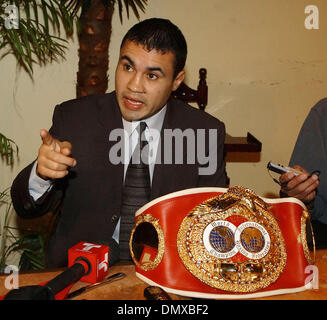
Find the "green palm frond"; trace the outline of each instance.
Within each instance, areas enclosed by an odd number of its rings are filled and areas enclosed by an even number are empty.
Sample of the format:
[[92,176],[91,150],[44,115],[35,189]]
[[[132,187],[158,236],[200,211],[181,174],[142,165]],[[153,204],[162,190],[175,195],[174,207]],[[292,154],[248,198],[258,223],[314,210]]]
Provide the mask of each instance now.
[[[33,64],[45,65],[50,62],[65,58],[65,54],[67,47],[67,40],[73,35],[75,26],[78,22],[79,17],[90,7],[91,0],[15,0],[7,3],[13,4],[18,8],[19,16],[19,22],[18,29],[10,29],[6,28],[6,20],[9,16],[5,12],[5,6],[0,4],[0,50],[4,50],[1,54],[0,59],[8,54],[13,54],[19,64],[31,75],[33,74]],[[136,17],[140,19],[139,10],[144,11],[148,0],[102,0],[103,4],[108,10],[112,10],[117,3],[118,6],[120,21],[123,22],[123,12],[125,7],[127,18],[129,18],[131,8]],[[64,29],[65,35],[61,35]]]
[[8,258],[12,253],[17,252],[21,252],[21,255],[19,263],[19,271],[30,270],[39,270],[45,268],[45,256],[44,252],[45,246],[45,236],[43,231],[41,229],[39,232],[35,231],[29,231],[25,231],[18,237],[5,249],[4,254],[4,259]]
[[[129,13],[130,7],[138,20],[140,18],[139,11],[145,12],[145,8],[147,4],[147,0],[102,0],[103,5],[108,10],[112,10],[117,3],[119,13],[120,21],[123,22],[123,12],[125,6],[127,18],[129,18]],[[82,14],[87,11],[90,6],[91,0],[70,0],[66,7],[71,11],[69,12],[76,13],[80,12]]]
[[127,18],[129,19],[129,15],[130,9],[131,8],[134,14],[137,18],[138,19],[140,19],[139,10],[141,10],[144,14],[145,10],[145,6],[147,5],[147,0],[114,0],[110,1],[103,0],[105,6],[106,4],[107,6],[111,4],[114,5],[116,2],[118,5],[119,15],[121,23],[123,22],[123,14],[124,8],[125,6]]
[[[44,65],[60,58],[64,58],[67,40],[73,34],[75,15],[68,11],[66,4],[67,1],[59,0],[42,0],[40,1],[16,0],[11,2],[18,8],[19,19],[18,29],[8,28],[5,20],[9,18],[5,11],[5,7],[0,7],[0,49],[6,49],[0,58],[8,54],[12,54],[16,57],[17,61],[29,74],[33,74],[33,63]],[[65,38],[60,35],[63,28],[65,32]]]
[[[19,149],[15,142],[7,137],[0,133],[0,155],[1,157],[6,159],[7,164],[11,164],[13,163],[13,159],[14,153],[18,154]],[[1,196],[0,198],[1,200]]]
[[0,211],[2,216],[0,220],[0,272],[2,272],[6,264],[6,244],[7,232],[6,227],[8,224],[9,216],[10,218],[11,207],[10,188],[8,188],[0,192],[0,207],[1,211]]

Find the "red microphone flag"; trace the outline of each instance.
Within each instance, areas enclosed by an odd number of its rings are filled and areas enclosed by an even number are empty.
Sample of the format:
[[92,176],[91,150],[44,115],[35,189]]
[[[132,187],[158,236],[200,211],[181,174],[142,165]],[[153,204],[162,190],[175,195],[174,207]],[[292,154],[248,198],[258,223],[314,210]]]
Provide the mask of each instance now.
[[106,245],[102,245],[93,243],[85,242],[80,242],[68,250],[68,267],[72,266],[73,264],[78,262],[83,264],[83,258],[90,263],[91,267],[92,266],[80,280],[81,281],[92,283],[95,283],[104,279],[108,273],[109,269],[109,247]]

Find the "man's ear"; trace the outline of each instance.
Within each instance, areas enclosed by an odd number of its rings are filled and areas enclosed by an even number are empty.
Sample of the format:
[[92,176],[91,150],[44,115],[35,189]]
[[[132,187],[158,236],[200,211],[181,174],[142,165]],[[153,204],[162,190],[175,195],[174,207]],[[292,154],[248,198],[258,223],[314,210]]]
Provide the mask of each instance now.
[[172,92],[173,91],[175,91],[184,80],[185,76],[185,71],[183,70],[179,72],[175,78],[173,82]]

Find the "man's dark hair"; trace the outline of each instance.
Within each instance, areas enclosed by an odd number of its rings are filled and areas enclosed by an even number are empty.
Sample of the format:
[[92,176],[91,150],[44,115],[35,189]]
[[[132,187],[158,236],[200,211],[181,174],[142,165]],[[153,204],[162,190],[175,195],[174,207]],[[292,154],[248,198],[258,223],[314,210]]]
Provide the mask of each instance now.
[[179,72],[184,69],[187,53],[187,46],[185,38],[179,28],[170,21],[166,19],[156,18],[151,18],[140,22],[135,25],[127,32],[122,41],[121,49],[126,41],[132,41],[143,46],[150,51],[154,49],[164,54],[170,51],[174,54],[175,58],[174,73],[174,79]]

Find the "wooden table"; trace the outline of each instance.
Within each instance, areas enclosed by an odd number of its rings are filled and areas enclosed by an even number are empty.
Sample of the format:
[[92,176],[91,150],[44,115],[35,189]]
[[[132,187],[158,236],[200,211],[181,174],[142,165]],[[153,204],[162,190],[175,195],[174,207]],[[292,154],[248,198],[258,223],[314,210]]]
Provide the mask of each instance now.
[[[124,279],[113,282],[107,285],[101,286],[88,292],[84,293],[73,299],[80,300],[84,299],[89,300],[144,300],[143,291],[149,285],[136,277],[135,272],[134,265],[117,265],[112,267],[111,268],[109,274],[113,274],[117,272],[123,272],[127,275]],[[319,288],[317,289],[307,290],[299,293],[274,296],[257,299],[258,300],[323,300],[327,299],[327,250],[321,250],[316,252],[316,262],[319,272]],[[52,279],[64,270],[60,270],[24,273],[19,274],[19,286],[35,285]],[[0,275],[0,296],[1,296],[8,292],[4,285],[7,275]],[[86,285],[88,283],[79,282],[72,287],[71,291]],[[170,294],[173,300],[184,300],[189,298],[176,295]]]

